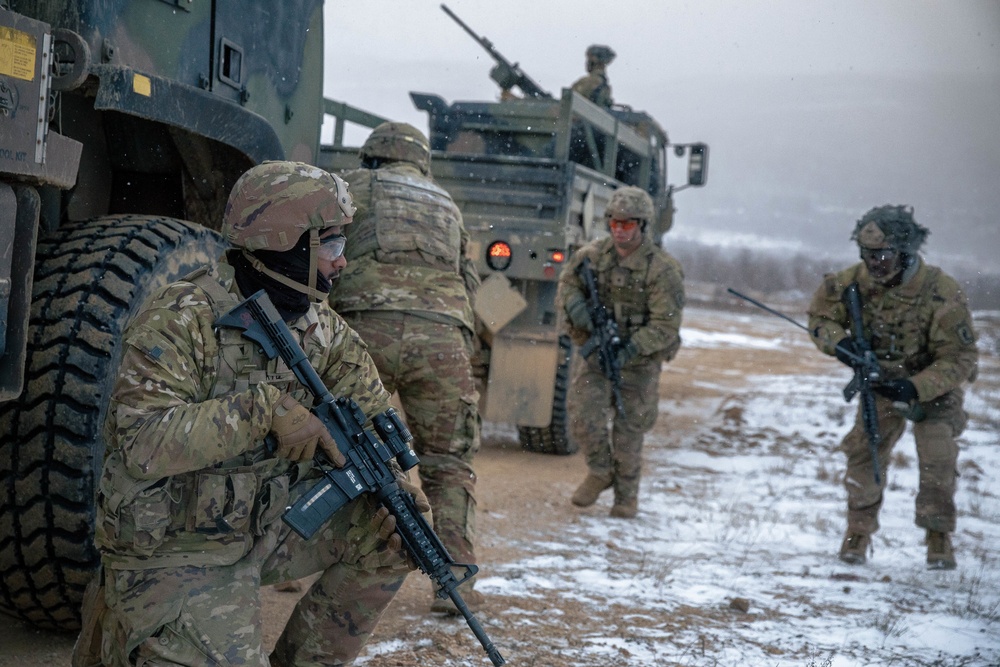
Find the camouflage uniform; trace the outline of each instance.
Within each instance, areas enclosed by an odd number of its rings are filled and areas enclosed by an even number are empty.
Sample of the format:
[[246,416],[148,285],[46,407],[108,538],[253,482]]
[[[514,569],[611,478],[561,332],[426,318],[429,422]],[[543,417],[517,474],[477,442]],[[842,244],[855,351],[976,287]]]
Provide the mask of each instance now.
[[[836,343],[848,335],[850,321],[840,295],[851,282],[859,282],[865,332],[887,380],[910,378],[916,389],[927,419],[913,424],[920,468],[919,492],[916,501],[916,525],[941,532],[955,531],[955,476],[958,448],[955,439],[964,429],[966,422],[961,384],[974,378],[978,358],[971,316],[964,296],[957,283],[938,268],[917,260],[904,283],[888,290],[871,280],[863,262],[825,278],[809,308],[809,328],[818,349],[833,356]],[[885,398],[876,395],[882,439],[879,455],[882,484],[875,485],[868,445],[860,415],[841,445],[849,461],[844,484],[848,493],[848,529],[870,534],[876,531],[890,454],[905,428],[906,418]]]
[[609,47],[598,45],[593,45],[586,50],[588,74],[575,81],[571,86],[572,90],[585,97],[599,106],[611,107],[613,103],[611,87],[605,70],[606,66],[612,62],[616,55]]
[[[148,302],[125,334],[126,349],[105,428],[109,447],[98,494],[97,543],[103,554],[109,611],[104,622],[104,662],[111,666],[158,659],[185,664],[269,664],[261,643],[259,586],[323,573],[296,608],[276,648],[282,664],[346,664],[357,654],[407,573],[400,554],[387,552],[368,527],[376,506],[367,495],[351,504],[306,542],[279,520],[284,509],[317,481],[310,463],[297,464],[264,455],[262,439],[268,432],[271,407],[284,390],[305,403],[308,395],[280,359],[266,360],[253,343],[238,340],[238,330],[214,330],[217,314],[243,299],[232,281],[232,270],[223,263],[217,277],[209,274],[168,286]],[[389,398],[359,338],[327,305],[320,305],[290,326],[333,394],[354,396],[367,415],[386,410]],[[229,302],[219,303],[205,287],[208,280],[219,282],[218,294],[232,294]],[[237,366],[223,372],[222,364]]]
[[[319,579],[296,606],[270,660],[283,665],[343,665],[353,661],[408,572],[403,552],[391,549],[372,526],[376,503],[367,493],[341,510],[307,542],[279,520],[285,509],[321,478],[310,457],[297,462],[268,453],[263,441],[278,419],[275,405],[286,392],[303,404],[311,399],[281,359],[270,360],[237,329],[215,327],[218,317],[243,299],[231,261],[237,248],[216,269],[199,271],[160,290],[147,301],[125,332],[123,356],[103,433],[108,446],[97,497],[96,542],[101,554],[105,581],[102,650],[103,664],[262,665],[270,664],[262,644],[260,586],[320,573]],[[324,303],[314,303],[289,324],[314,367],[334,395],[353,397],[369,416],[388,409],[390,399],[360,338]],[[295,190],[303,183],[332,179],[305,165],[288,170],[281,163],[276,176],[293,207],[303,202],[314,212],[302,228],[323,228],[332,214],[309,201],[327,196],[324,189]]]
[[[611,238],[596,240],[576,252],[561,272],[558,299],[564,305],[585,298],[584,287],[576,271],[584,257],[589,257],[596,276],[601,303],[614,314],[623,338],[634,344],[638,354],[622,368],[622,396],[626,414],[623,418],[615,412],[611,384],[601,371],[597,353],[584,360],[579,354],[574,360],[569,401],[572,436],[583,447],[591,476],[605,480],[614,488],[616,505],[634,503],[639,489],[643,435],[654,426],[658,411],[658,382],[663,362],[673,360],[681,344],[679,332],[684,302],[683,275],[680,263],[646,237],[637,250],[624,259],[619,256]],[[581,346],[591,334],[566,320],[564,325],[575,345]],[[608,435],[609,411],[613,414],[610,441]]]
[[[331,292],[331,302],[366,342],[387,391],[398,392],[420,461],[419,474],[433,512],[435,530],[456,562],[475,563],[475,473],[472,463],[480,445],[479,399],[470,364],[473,317],[471,301],[480,279],[465,253],[468,238],[460,212],[449,195],[428,176],[425,162],[417,158],[344,173],[358,210],[348,231],[347,266]],[[387,123],[372,134],[399,138],[402,131],[422,144],[427,142],[415,127]]]

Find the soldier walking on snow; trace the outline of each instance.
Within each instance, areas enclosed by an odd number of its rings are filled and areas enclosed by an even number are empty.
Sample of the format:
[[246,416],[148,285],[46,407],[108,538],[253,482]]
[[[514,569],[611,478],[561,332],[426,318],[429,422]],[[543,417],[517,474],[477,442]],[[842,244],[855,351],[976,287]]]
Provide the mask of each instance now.
[[[450,197],[430,176],[430,149],[428,139],[412,125],[389,122],[375,128],[360,150],[362,168],[345,173],[358,209],[348,235],[347,257],[350,263],[331,293],[331,304],[365,340],[387,390],[398,392],[420,461],[419,470],[422,486],[433,508],[434,529],[456,562],[475,564],[476,475],[472,463],[480,445],[479,395],[471,369],[472,340],[474,329],[472,302],[480,281],[473,263],[465,256],[469,237],[464,227],[461,213]],[[470,589],[463,595],[471,611],[479,610],[484,601],[480,592]],[[432,611],[458,614],[453,602],[434,596]]]
[[[572,497],[572,503],[583,508],[594,504],[603,491],[613,486],[615,499],[610,516],[622,518],[636,517],[644,433],[653,428],[658,412],[658,383],[663,361],[673,360],[681,344],[679,332],[684,302],[682,266],[669,254],[655,245],[646,232],[655,212],[650,196],[640,188],[629,186],[614,191],[605,213],[611,236],[594,241],[575,252],[560,276],[557,299],[565,313],[564,327],[578,347],[587,342],[593,329],[587,305],[587,296],[576,268],[588,257],[595,273],[601,304],[614,315],[623,341],[616,355],[621,369],[621,394],[624,406],[624,416],[616,411],[612,385],[602,370],[597,354],[574,360],[569,403],[572,435],[585,451],[589,473]],[[613,413],[609,438],[608,429],[609,411]]]
[[[95,624],[103,631],[103,640],[78,642],[74,664],[275,665],[350,664],[357,655],[410,570],[392,516],[368,493],[346,505],[309,540],[304,540],[280,520],[286,508],[322,478],[312,456],[319,448],[335,466],[345,463],[325,425],[303,405],[311,396],[279,358],[271,359],[236,329],[216,327],[217,320],[247,296],[264,289],[302,346],[323,381],[335,395],[353,398],[368,416],[387,410],[390,399],[361,340],[325,302],[332,279],[345,266],[343,229],[355,211],[344,181],[316,167],[296,162],[265,162],[244,173],[233,187],[226,209],[222,232],[233,245],[216,268],[205,268],[161,289],[146,302],[124,334],[124,352],[105,427],[107,451],[97,497],[96,542],[102,556],[104,586],[83,618],[85,637],[95,637]],[[294,609],[270,657],[263,652],[260,586],[312,575],[321,574]],[[269,434],[277,443],[272,453],[264,441]],[[103,645],[103,656],[82,655]]]
[[809,311],[809,328],[814,342],[823,353],[837,356],[844,364],[853,365],[856,361],[835,348],[857,352],[849,335],[851,321],[841,297],[848,285],[857,282],[860,292],[864,333],[879,363],[882,380],[874,385],[881,441],[878,447],[878,469],[882,472],[879,485],[875,483],[872,458],[860,411],[854,426],[840,444],[846,456],[847,530],[838,556],[847,563],[864,564],[878,520],[891,452],[905,429],[907,416],[912,420],[919,467],[919,488],[916,500],[916,526],[926,529],[927,563],[931,569],[952,569],[957,566],[949,534],[956,529],[955,487],[958,446],[955,439],[964,429],[968,418],[963,408],[963,382],[975,380],[978,357],[975,334],[966,299],[955,280],[936,267],[926,265],[918,253],[929,231],[915,222],[911,207],[885,205],[871,209],[858,221],[851,238],[859,244],[862,262],[835,274],[828,274],[813,298]]

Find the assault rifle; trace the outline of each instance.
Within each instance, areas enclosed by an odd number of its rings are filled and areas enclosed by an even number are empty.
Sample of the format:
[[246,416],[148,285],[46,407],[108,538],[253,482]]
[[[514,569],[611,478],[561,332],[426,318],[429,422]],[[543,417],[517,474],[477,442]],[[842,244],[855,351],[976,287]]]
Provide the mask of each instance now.
[[[881,439],[872,385],[878,382],[881,375],[880,369],[868,342],[864,337],[861,316],[861,308],[857,282],[853,283],[844,291],[843,300],[847,306],[853,329],[852,338],[855,347],[860,355],[837,344],[837,350],[851,360],[855,375],[844,389],[843,394],[846,401],[850,402],[855,394],[861,392],[863,424],[868,438],[876,485],[881,482],[878,458],[878,449]],[[782,318],[811,334],[806,326],[778,311],[729,287],[728,292],[772,314]]]
[[857,282],[852,282],[843,292],[842,299],[847,309],[851,324],[851,340],[860,360],[853,359],[854,377],[843,391],[845,400],[850,401],[856,393],[860,393],[863,423],[868,440],[873,467],[875,484],[881,484],[878,454],[882,439],[879,427],[875,398],[872,385],[881,379],[881,370],[869,343],[864,335],[859,286]]
[[[413,496],[399,486],[390,463],[394,458],[404,472],[418,464],[418,458],[410,446],[411,435],[393,408],[372,418],[375,433],[365,428],[366,417],[356,402],[349,398],[335,398],[327,388],[264,291],[260,290],[218,319],[216,326],[239,328],[243,336],[259,344],[269,359],[279,356],[314,397],[312,411],[326,427],[347,461],[343,467],[337,468],[319,451],[315,460],[325,477],[284,512],[283,520],[304,539],[309,539],[329,518],[350,501],[365,493],[372,493],[396,519],[396,529],[407,552],[419,569],[429,576],[438,587],[436,594],[443,599],[450,597],[485,650],[493,665],[497,667],[506,663],[456,588],[478,572],[477,565],[456,563],[429,524],[416,507]],[[461,581],[455,575],[452,568],[466,568]],[[272,451],[277,445],[270,435],[266,445]]]
[[543,89],[515,63],[511,64],[505,57],[496,50],[490,40],[477,34],[445,5],[441,4],[442,10],[465,30],[497,63],[491,70],[490,77],[504,90],[508,90],[516,85],[527,97],[551,99],[552,95]]
[[576,270],[584,284],[587,297],[587,308],[593,328],[593,335],[580,349],[583,358],[589,358],[596,350],[602,372],[611,384],[618,414],[624,418],[625,412],[621,392],[621,368],[618,362],[617,353],[623,347],[618,324],[600,301],[596,277],[591,266],[589,257],[584,257]]

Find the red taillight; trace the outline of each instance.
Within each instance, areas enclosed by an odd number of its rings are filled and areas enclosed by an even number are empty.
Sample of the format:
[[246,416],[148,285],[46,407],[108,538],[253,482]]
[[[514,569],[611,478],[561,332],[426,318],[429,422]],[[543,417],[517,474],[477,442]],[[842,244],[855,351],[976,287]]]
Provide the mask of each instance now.
[[551,252],[551,261],[558,263],[563,263],[565,260],[565,252],[556,250]]
[[512,251],[510,245],[503,241],[495,241],[488,246],[486,254],[486,262],[490,269],[498,271],[506,270],[510,265],[512,258]]

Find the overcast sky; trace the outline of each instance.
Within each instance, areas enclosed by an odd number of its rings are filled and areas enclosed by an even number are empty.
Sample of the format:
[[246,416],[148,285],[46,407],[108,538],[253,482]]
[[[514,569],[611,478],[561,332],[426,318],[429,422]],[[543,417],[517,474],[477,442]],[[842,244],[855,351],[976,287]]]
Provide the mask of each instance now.
[[[909,203],[932,232],[929,248],[990,263],[1000,245],[996,212],[1000,207],[1000,0],[761,0],[638,0],[610,3],[591,0],[507,0],[500,2],[449,0],[448,7],[553,95],[583,74],[584,49],[595,42],[610,45],[618,56],[608,69],[615,100],[652,114],[676,142],[705,141],[711,145],[709,184],[703,189],[678,194],[676,233],[694,238],[706,230],[726,228],[725,220],[760,237],[781,236],[807,248],[810,239],[846,244],[854,220],[874,204]],[[492,62],[483,50],[431,0],[326,2],[326,96],[427,129],[427,115],[414,109],[409,91],[437,93],[447,101],[496,99],[499,91],[488,75]],[[969,218],[972,231],[955,234],[956,220]],[[367,131],[348,134],[348,143],[361,143]],[[787,235],[781,225],[795,225]]]

